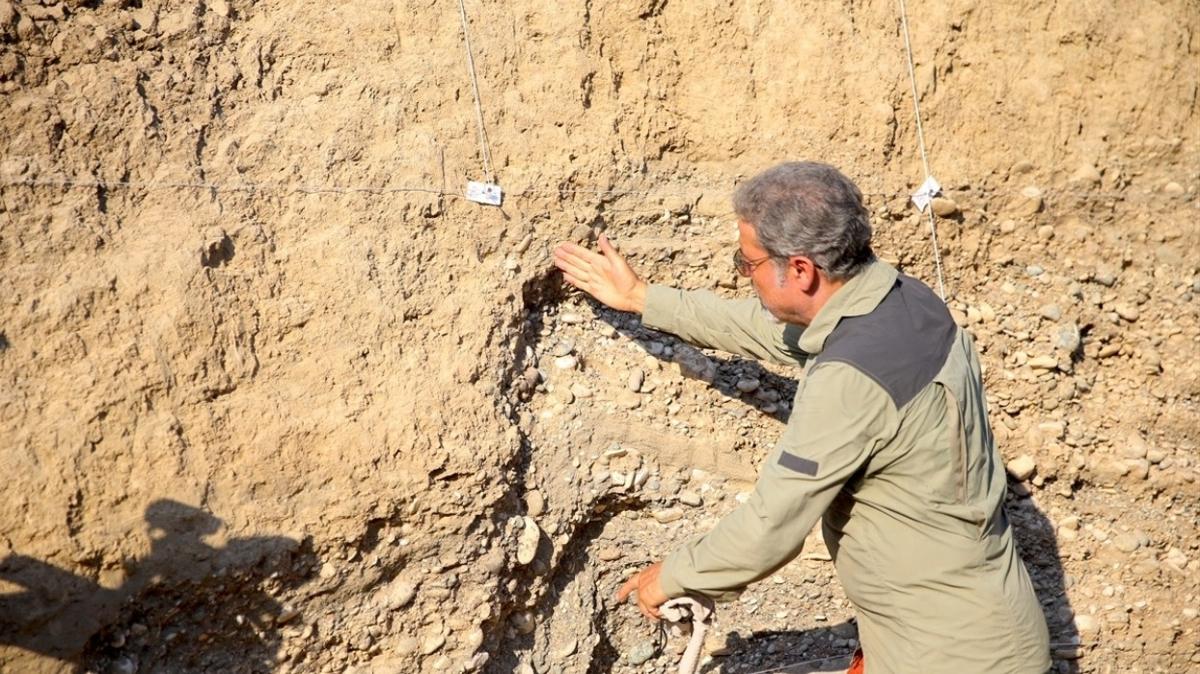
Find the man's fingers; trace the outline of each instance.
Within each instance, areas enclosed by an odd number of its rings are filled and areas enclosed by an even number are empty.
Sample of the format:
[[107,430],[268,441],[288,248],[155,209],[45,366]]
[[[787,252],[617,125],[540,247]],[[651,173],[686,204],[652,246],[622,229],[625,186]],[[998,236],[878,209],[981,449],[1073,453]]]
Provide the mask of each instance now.
[[620,257],[618,252],[608,239],[606,235],[601,234],[598,239],[599,247],[606,256],[616,257]]
[[650,620],[661,620],[661,615],[657,608],[649,605],[641,600],[639,592],[638,607],[643,616]]
[[624,602],[628,597],[637,587],[637,583],[638,575],[634,575],[621,586],[617,593],[616,598],[618,602]]
[[578,278],[587,278],[591,276],[592,270],[588,267],[584,265],[578,264],[575,260],[555,258],[555,266],[564,272]]
[[564,273],[564,278],[569,284],[582,290],[589,291],[589,285],[585,282],[567,273]]
[[584,264],[603,264],[604,256],[593,251],[573,243],[568,242],[562,244],[556,248],[556,255],[561,253],[562,257],[569,259],[573,258]]

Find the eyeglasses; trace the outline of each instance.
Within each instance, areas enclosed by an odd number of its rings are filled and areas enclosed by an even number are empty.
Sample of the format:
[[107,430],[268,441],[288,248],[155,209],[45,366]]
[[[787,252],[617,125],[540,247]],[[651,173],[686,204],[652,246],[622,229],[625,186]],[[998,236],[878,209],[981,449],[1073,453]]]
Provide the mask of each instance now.
[[744,277],[749,277],[759,265],[770,259],[771,255],[768,255],[756,260],[748,260],[739,247],[733,254],[733,265],[738,274]]

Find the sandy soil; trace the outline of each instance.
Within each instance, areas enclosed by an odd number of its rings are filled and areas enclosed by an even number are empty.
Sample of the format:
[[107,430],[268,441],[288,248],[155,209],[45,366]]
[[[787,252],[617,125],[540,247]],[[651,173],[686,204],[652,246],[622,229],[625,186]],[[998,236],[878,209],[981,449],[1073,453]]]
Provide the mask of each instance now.
[[[19,672],[518,672],[669,671],[682,637],[663,637],[610,595],[626,574],[707,528],[744,493],[787,416],[797,373],[699,353],[567,291],[548,263],[553,243],[608,232],[651,280],[745,296],[727,261],[736,233],[728,198],[737,181],[783,158],[811,158],[837,164],[867,192],[880,255],[934,284],[928,228],[906,197],[924,179],[895,3],[467,2],[487,143],[505,205],[487,208],[460,198],[466,182],[485,178],[457,2],[85,2],[77,1],[0,3],[0,456],[10,472],[0,522],[0,670]],[[909,6],[918,87],[932,171],[946,188],[939,226],[948,302],[982,347],[995,430],[1014,472],[1010,508],[1049,620],[1061,672],[1176,672],[1200,669],[1200,408],[1200,111],[1200,14],[1191,0],[1110,4],[944,1]],[[835,668],[857,634],[818,537],[798,561],[720,611],[705,672],[748,672],[817,659],[786,671]]]

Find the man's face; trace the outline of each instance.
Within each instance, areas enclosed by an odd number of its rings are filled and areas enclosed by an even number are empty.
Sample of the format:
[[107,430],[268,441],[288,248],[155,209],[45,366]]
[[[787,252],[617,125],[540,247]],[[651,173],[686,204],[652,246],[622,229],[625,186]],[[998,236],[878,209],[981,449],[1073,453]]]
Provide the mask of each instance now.
[[[763,306],[779,321],[803,325],[807,323],[798,312],[797,302],[803,302],[804,294],[795,287],[795,271],[783,266],[780,274],[782,263],[774,259],[768,259],[754,266],[748,277]],[[739,245],[742,255],[748,260],[757,261],[767,257],[768,253],[759,243],[756,232],[750,225],[743,221],[739,221]]]

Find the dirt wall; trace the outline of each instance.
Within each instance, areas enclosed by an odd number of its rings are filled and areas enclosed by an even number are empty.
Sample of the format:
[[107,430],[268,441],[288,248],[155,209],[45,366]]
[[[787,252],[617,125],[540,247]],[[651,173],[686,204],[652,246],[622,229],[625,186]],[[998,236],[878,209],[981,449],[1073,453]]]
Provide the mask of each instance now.
[[[344,670],[443,671],[451,667],[587,671],[629,664],[613,635],[637,627],[604,623],[614,578],[663,541],[704,529],[699,510],[665,523],[650,517],[679,494],[583,487],[641,467],[590,470],[586,463],[617,445],[632,447],[662,484],[695,468],[733,480],[711,514],[731,505],[787,414],[785,372],[770,413],[711,418],[744,397],[719,394],[719,381],[752,375],[743,363],[725,363],[711,385],[624,348],[655,338],[566,294],[548,264],[549,245],[607,230],[654,280],[743,294],[725,260],[735,231],[727,198],[738,180],[784,158],[812,158],[836,164],[861,185],[874,212],[879,254],[931,283],[935,275],[925,224],[904,201],[923,177],[897,8],[893,3],[467,2],[487,145],[506,201],[495,209],[462,200],[465,180],[485,177],[457,4],[450,2],[141,2],[0,3],[0,210],[0,451],[11,475],[1,505],[0,666],[16,671]],[[949,303],[979,337],[1006,452],[1062,468],[1032,491],[1054,527],[1071,516],[1115,534],[1121,521],[1146,534],[1128,558],[1180,567],[1116,581],[1104,575],[1110,539],[1081,535],[1077,593],[1096,623],[1082,668],[1180,668],[1197,653],[1196,470],[1197,235],[1199,17],[1191,1],[1056,4],[951,1],[909,6],[917,82],[931,167],[953,201],[940,223]],[[591,350],[562,382],[546,358],[563,336]],[[534,509],[538,562],[520,564],[518,542]],[[657,393],[623,385],[633,367],[661,383]],[[1130,434],[1164,457],[1125,456]],[[1054,344],[1067,321],[1080,341],[1065,353]],[[643,541],[629,532],[647,523],[674,528]],[[590,588],[586,600],[549,601],[571,587]],[[1113,583],[1130,588],[1128,601],[1105,599]],[[564,400],[574,382],[598,393]],[[596,544],[620,551],[600,566]],[[556,634],[580,635],[569,654]]]

